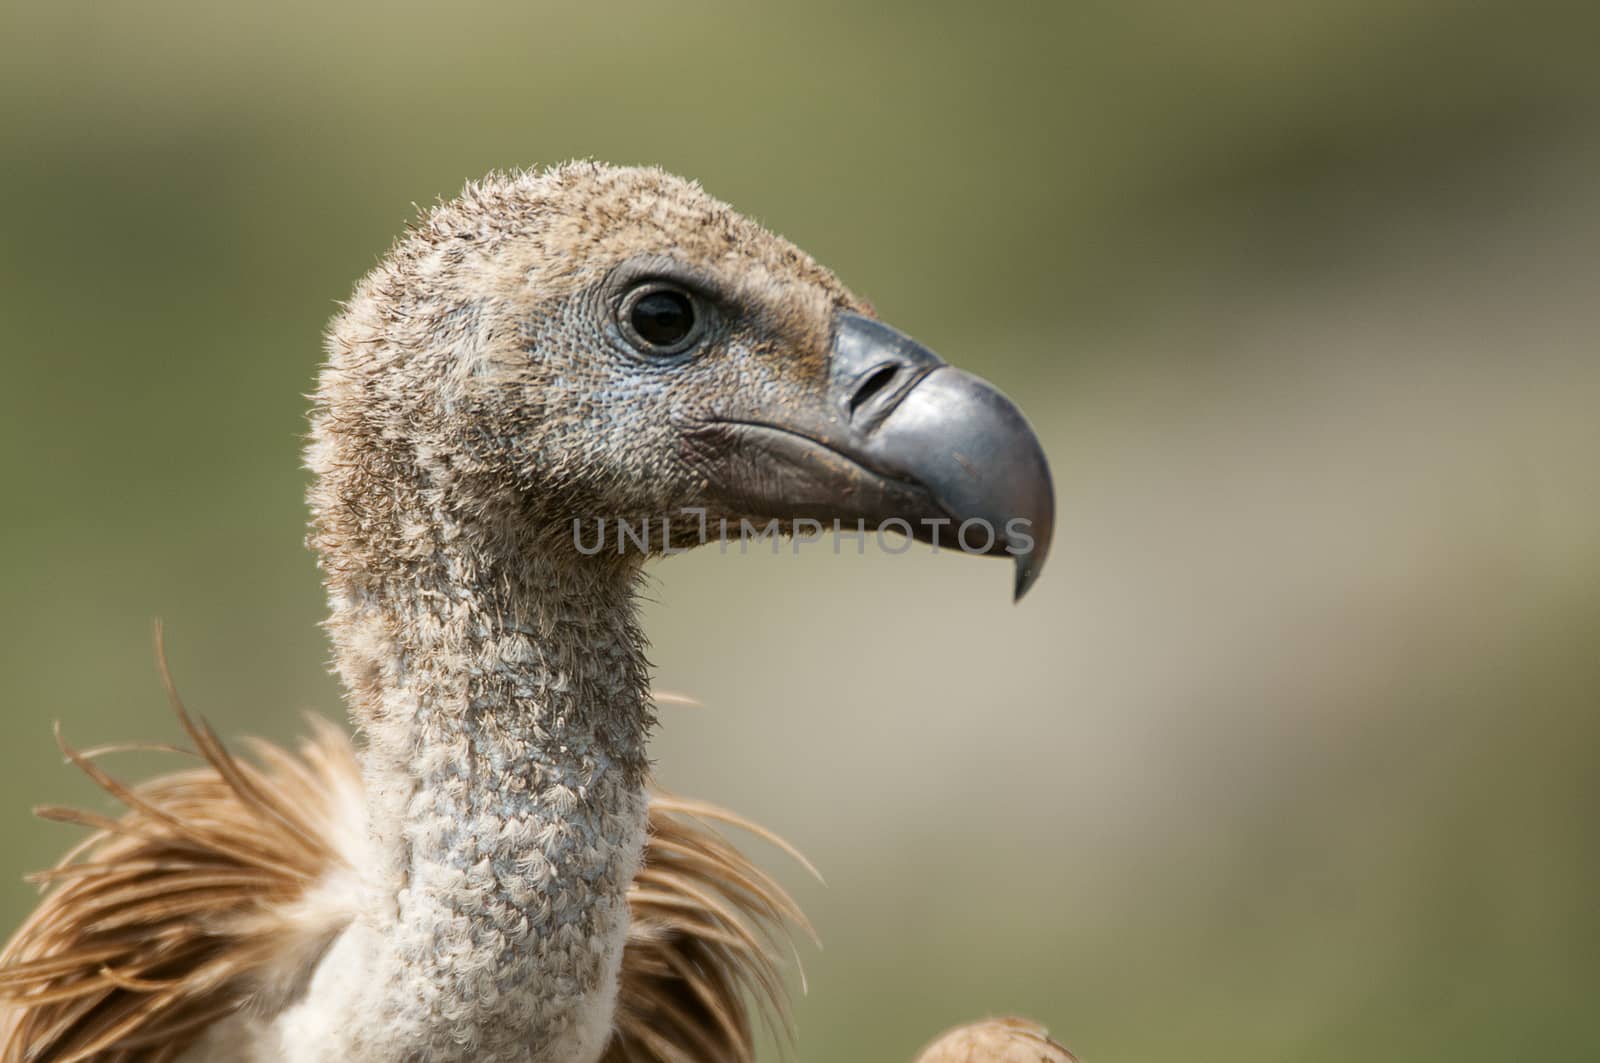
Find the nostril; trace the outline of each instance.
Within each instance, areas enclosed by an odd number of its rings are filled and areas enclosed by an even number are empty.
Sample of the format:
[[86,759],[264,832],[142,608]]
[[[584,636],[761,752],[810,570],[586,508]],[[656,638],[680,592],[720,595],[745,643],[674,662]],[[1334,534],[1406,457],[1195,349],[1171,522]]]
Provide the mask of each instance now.
[[870,373],[858,388],[850,401],[850,413],[853,417],[858,411],[891,384],[898,373],[898,367],[891,365],[885,365]]

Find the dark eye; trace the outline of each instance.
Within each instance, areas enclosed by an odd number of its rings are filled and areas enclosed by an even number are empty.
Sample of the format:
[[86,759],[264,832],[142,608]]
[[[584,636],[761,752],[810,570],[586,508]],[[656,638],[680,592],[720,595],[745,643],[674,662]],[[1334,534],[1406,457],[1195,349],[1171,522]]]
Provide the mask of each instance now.
[[625,301],[620,317],[628,339],[640,352],[656,355],[673,355],[688,349],[700,336],[703,317],[695,297],[677,288],[656,284],[640,288]]

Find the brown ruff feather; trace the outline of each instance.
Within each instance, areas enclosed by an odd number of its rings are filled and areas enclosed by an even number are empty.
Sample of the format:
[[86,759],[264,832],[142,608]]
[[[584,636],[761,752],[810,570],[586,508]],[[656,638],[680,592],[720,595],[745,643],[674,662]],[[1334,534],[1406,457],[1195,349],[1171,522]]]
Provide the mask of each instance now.
[[[206,725],[189,717],[167,680],[173,704],[196,752],[165,746],[109,747],[80,753],[61,742],[67,757],[126,808],[119,819],[56,806],[38,810],[41,817],[95,828],[53,868],[31,877],[49,892],[0,955],[0,1063],[103,1061],[110,1063],[160,1063],[176,1058],[214,1023],[246,1008],[279,1008],[302,989],[317,961],[349,920],[348,906],[307,904],[308,894],[350,862],[338,839],[349,835],[361,784],[354,749],[343,731],[316,718],[296,754],[264,742],[252,743],[253,761],[233,756]],[[750,1063],[754,1058],[754,1017],[761,1015],[787,1029],[787,998],[778,967],[790,925],[811,930],[791,896],[729,843],[712,823],[749,830],[810,865],[774,834],[712,806],[658,794],[652,796],[645,862],[629,894],[632,923],[624,953],[614,1034],[604,1063]],[[129,787],[100,769],[94,758],[128,747],[197,755],[204,765]]]

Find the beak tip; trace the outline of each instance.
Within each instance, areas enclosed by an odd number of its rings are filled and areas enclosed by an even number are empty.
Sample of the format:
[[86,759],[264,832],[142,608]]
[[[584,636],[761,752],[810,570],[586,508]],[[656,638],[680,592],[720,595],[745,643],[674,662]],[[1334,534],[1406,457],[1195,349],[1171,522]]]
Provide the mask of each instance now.
[[1014,581],[1013,604],[1019,603],[1027,592],[1031,589],[1042,569],[1042,565],[1037,564],[1033,554],[1018,554],[1015,559],[1014,572]]

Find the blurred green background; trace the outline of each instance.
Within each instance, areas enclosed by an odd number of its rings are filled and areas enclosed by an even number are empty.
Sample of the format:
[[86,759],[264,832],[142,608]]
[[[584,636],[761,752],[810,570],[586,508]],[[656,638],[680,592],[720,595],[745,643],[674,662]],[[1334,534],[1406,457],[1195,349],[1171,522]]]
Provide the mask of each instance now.
[[1600,27],[1575,4],[1419,2],[801,5],[288,3],[261,7],[72,1],[0,8],[1,687],[6,739],[0,753],[1,915],[12,926],[32,901],[18,875],[53,860],[72,833],[28,818],[32,802],[97,800],[53,751],[52,719],[79,743],[172,735],[148,648],[151,618],[163,620],[187,699],[225,732],[292,736],[301,707],[340,714],[303,527],[299,437],[325,319],[412,213],[486,170],[585,156],[688,173],[830,263],[889,320],[1017,395],[1040,428],[1055,467],[1061,522],[1049,572],[1022,607],[1011,608],[1002,565],[952,557],[692,556],[659,564],[648,617],[661,685],[705,704],[665,710],[658,750],[665,783],[747,812],[799,843],[828,875],[827,889],[786,873],[826,940],[798,1009],[801,1060],[905,1060],[943,1025],[997,1011],[1035,1015],[1088,1062],[1600,1059],[1593,1004],[1600,987],[1600,497],[1594,472],[1600,448]]

